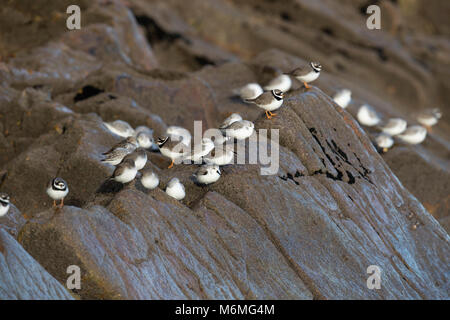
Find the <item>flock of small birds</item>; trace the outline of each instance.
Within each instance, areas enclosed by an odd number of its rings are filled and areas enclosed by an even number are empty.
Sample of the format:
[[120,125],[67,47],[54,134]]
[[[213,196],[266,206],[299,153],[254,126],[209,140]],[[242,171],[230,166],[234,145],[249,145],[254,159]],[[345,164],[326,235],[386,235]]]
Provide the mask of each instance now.
[[[364,103],[358,108],[356,116],[359,123],[364,126],[376,128],[379,132],[375,138],[375,145],[383,152],[387,152],[394,144],[394,138],[397,138],[404,143],[414,145],[422,143],[433,126],[437,124],[442,115],[441,111],[437,108],[425,110],[417,115],[416,119],[419,124],[415,124],[408,126],[407,120],[400,118],[394,118],[384,119],[378,114],[374,108],[366,103]],[[346,108],[352,100],[352,92],[348,89],[340,89],[333,97],[334,102],[342,108]]]
[[[196,182],[200,185],[209,185],[219,180],[221,176],[220,167],[230,164],[234,158],[234,151],[224,149],[224,144],[231,139],[244,140],[250,137],[254,130],[254,125],[251,121],[245,120],[236,112],[227,117],[218,128],[222,132],[222,136],[214,139],[202,138],[200,146],[192,146],[192,141],[191,133],[186,129],[178,126],[171,126],[167,128],[165,137],[159,139],[155,142],[153,135],[153,130],[145,126],[140,126],[134,129],[131,125],[124,121],[118,120],[111,122],[104,122],[105,127],[112,133],[124,139],[103,154],[102,162],[116,167],[111,179],[122,184],[126,184],[132,181],[138,176],[143,187],[150,190],[156,188],[160,181],[158,176],[152,169],[144,169],[147,162],[147,151],[158,151],[164,156],[171,160],[170,169],[177,160],[201,161],[201,165],[194,175]],[[394,145],[394,136],[409,144],[418,144],[424,141],[428,130],[439,121],[442,115],[438,109],[428,110],[418,115],[417,120],[421,125],[413,125],[408,127],[406,120],[399,118],[392,118],[384,121],[369,104],[363,104],[358,108],[357,117],[358,122],[365,126],[378,128],[380,132],[375,140],[376,145],[385,152]],[[285,92],[289,91],[292,85],[291,76],[304,84],[306,89],[310,88],[308,84],[318,78],[322,69],[321,63],[311,62],[306,65],[295,69],[288,73],[282,73],[270,81],[264,88],[256,83],[250,83],[232,92],[239,95],[244,102],[254,104],[265,111],[267,119],[271,119],[277,114],[272,112],[282,107]],[[64,205],[64,199],[69,192],[68,184],[59,176],[50,181],[47,188],[47,194],[53,201],[53,206],[56,207],[56,201],[60,201],[59,208]],[[168,182],[165,192],[170,196],[178,200],[182,200],[186,194],[184,186],[176,176]],[[334,103],[345,109],[352,100],[350,89],[342,89],[333,96]],[[8,195],[0,192],[0,217],[6,215],[10,207],[10,199]],[[180,148],[180,143],[184,144],[185,148]]]

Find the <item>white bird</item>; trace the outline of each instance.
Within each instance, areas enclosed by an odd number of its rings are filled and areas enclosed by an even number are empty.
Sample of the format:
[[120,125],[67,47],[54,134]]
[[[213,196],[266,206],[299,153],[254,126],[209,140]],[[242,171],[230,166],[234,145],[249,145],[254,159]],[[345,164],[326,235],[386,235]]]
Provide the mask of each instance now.
[[193,146],[190,155],[186,156],[185,159],[190,159],[190,160],[195,162],[200,160],[214,149],[215,146],[213,141],[209,138],[203,138],[201,142],[200,146]]
[[152,169],[148,169],[142,172],[141,182],[144,187],[151,190],[155,188],[159,185],[159,178],[156,173],[151,170]]
[[170,126],[166,129],[166,133],[172,140],[176,141],[180,141],[184,144],[188,146],[190,146],[191,142],[191,133],[186,129],[182,127],[176,126]]
[[198,171],[194,175],[196,179],[199,184],[207,185],[215,182],[220,179],[221,173],[221,172],[218,165],[205,165],[200,167]]
[[135,166],[138,171],[144,168],[147,162],[147,153],[144,148],[139,148],[134,151],[134,152],[129,154],[123,158],[122,162],[124,162],[128,160],[129,159],[133,161],[134,161]]
[[178,178],[172,178],[169,182],[166,188],[166,193],[177,200],[182,200],[185,196],[186,195],[184,186],[183,185],[179,180]]
[[351,90],[347,89],[344,88],[344,89],[338,91],[333,97],[334,102],[340,106],[342,108],[346,108],[350,102],[352,93]]
[[127,160],[122,162],[118,165],[113,173],[112,179],[120,183],[124,184],[132,181],[136,177],[137,173],[138,172],[134,161],[130,159]]
[[104,125],[113,133],[121,137],[122,137],[126,138],[134,135],[135,133],[134,129],[131,126],[131,125],[126,122],[122,120],[116,120],[112,122],[104,122]]
[[243,140],[251,136],[254,130],[254,125],[251,121],[245,120],[242,120],[234,122],[232,124],[225,128],[221,129],[224,135],[225,135],[238,140]]
[[168,168],[172,168],[174,164],[175,160],[180,159],[188,155],[190,151],[190,147],[186,145],[180,141],[174,141],[170,136],[163,138],[159,138],[157,142],[159,149],[162,155],[171,159],[172,161]]
[[304,84],[305,88],[309,89],[308,83],[313,81],[317,79],[320,75],[322,68],[321,64],[317,62],[310,62],[309,64],[301,67],[299,67],[290,72],[289,75],[291,75]]
[[2,217],[6,215],[10,208],[10,197],[5,193],[0,193],[0,217]]
[[237,113],[233,113],[225,119],[219,126],[219,129],[222,129],[229,126],[230,125],[234,122],[239,121],[244,119]]
[[373,108],[367,104],[363,104],[359,109],[357,113],[357,118],[359,122],[363,125],[368,126],[368,127],[377,125],[381,120],[380,118]]
[[392,136],[394,136],[398,135],[402,133],[406,130],[407,126],[407,122],[403,119],[399,118],[391,118],[385,123],[380,125],[380,127],[381,131]]
[[53,207],[56,207],[56,200],[61,200],[60,207],[61,208],[63,207],[64,203],[64,199],[67,195],[69,192],[68,184],[61,178],[58,177],[53,179],[49,182],[46,192],[53,200]]
[[439,109],[435,108],[436,109],[429,109],[422,112],[417,116],[417,121],[424,126],[429,130],[431,130],[431,127],[435,125],[442,116],[442,112]]
[[408,127],[402,134],[398,135],[398,138],[405,142],[409,144],[418,144],[424,141],[426,137],[427,133],[427,129],[425,127],[418,125],[415,125]]
[[233,90],[233,94],[240,96],[243,100],[249,99],[253,99],[257,97],[263,93],[263,90],[261,86],[257,83],[249,83],[242,87],[243,88]]
[[284,93],[277,89],[270,91],[266,92],[254,99],[249,99],[245,100],[245,102],[257,104],[256,105],[264,110],[268,119],[270,119],[277,114],[270,112],[276,110],[282,106],[284,97]]
[[145,149],[149,149],[154,144],[153,137],[146,132],[139,132],[137,135],[136,139],[140,147],[144,148]]
[[212,150],[209,154],[202,158],[207,163],[205,164],[222,166],[230,164],[233,161],[235,152],[231,150],[227,150],[224,148],[219,147],[221,148],[216,147],[216,148]]
[[264,85],[264,90],[269,91],[277,89],[283,92],[285,92],[289,91],[292,85],[292,81],[289,75],[285,74],[281,74],[272,80],[265,86]]
[[388,149],[392,147],[394,143],[394,139],[388,134],[384,133],[380,133],[375,139],[375,141],[377,145],[383,152],[387,152]]

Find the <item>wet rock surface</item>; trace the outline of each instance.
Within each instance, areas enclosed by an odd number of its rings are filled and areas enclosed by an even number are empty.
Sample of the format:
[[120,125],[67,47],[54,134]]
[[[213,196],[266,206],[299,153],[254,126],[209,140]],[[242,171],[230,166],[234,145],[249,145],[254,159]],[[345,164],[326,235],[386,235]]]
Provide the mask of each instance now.
[[[0,279],[1,298],[64,299],[353,299],[448,299],[449,231],[449,181],[450,125],[448,114],[448,29],[438,24],[441,9],[433,3],[421,16],[422,0],[413,8],[387,3],[381,32],[365,28],[364,0],[345,5],[327,1],[288,1],[281,7],[270,1],[150,1],[79,1],[83,16],[81,31],[66,31],[65,10],[69,3],[35,1],[7,4],[0,9],[0,40],[0,190],[9,194],[14,205],[7,217],[0,218],[0,273],[15,267],[18,274]],[[203,129],[214,128],[231,112],[238,112],[245,118],[255,122],[255,129],[279,129],[279,169],[276,175],[261,175],[261,164],[226,166],[219,182],[203,188],[192,181],[196,165],[178,165],[168,170],[169,161],[156,152],[148,152],[148,166],[160,175],[161,185],[147,192],[137,180],[123,187],[108,180],[115,168],[100,162],[101,155],[120,139],[109,132],[102,122],[123,119],[135,127],[143,124],[155,130],[155,136],[162,135],[168,125],[184,126],[192,132],[194,119],[203,121]],[[401,116],[413,124],[415,112],[430,106],[441,107],[444,117],[420,146],[399,145],[380,156],[371,143],[374,132],[361,126],[352,118],[361,101],[371,103],[383,117]],[[325,69],[310,91],[295,82],[276,118],[268,121],[261,110],[232,96],[232,90],[250,82],[268,82],[267,65],[286,72],[309,60],[319,60]],[[63,209],[55,211],[45,191],[48,181],[57,175],[64,178],[71,188]],[[187,197],[178,202],[163,192],[170,178],[177,176],[186,187]],[[354,100],[345,111],[332,102],[330,95],[343,86],[352,89]],[[72,292],[64,288],[70,264],[81,267],[82,288]],[[382,286],[379,291],[366,288],[367,266],[378,265],[382,270]],[[37,279],[31,287],[25,285],[23,278],[27,272]]]

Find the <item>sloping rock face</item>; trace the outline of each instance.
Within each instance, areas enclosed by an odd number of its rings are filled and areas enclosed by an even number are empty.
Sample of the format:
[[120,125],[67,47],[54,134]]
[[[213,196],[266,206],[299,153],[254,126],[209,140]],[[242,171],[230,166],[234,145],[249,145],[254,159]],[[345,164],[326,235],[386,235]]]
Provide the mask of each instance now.
[[[442,39],[448,30],[436,24],[432,37],[425,37],[420,25],[410,23],[421,10],[422,1],[412,8],[383,3],[383,25],[390,27],[373,33],[365,28],[364,1],[345,5],[327,1],[288,1],[281,7],[269,1],[132,1],[81,1],[82,30],[65,31],[65,9],[70,3],[35,1],[4,5],[0,14],[11,22],[0,31],[0,190],[9,194],[14,205],[8,216],[0,219],[0,269],[2,277],[12,268],[20,270],[14,275],[0,278],[1,298],[60,299],[78,298],[85,299],[448,299],[450,242],[444,227],[448,226],[449,155],[448,88],[448,47]],[[158,173],[162,183],[155,190],[145,191],[138,180],[122,187],[108,181],[114,168],[100,162],[101,154],[119,140],[104,127],[103,121],[126,120],[133,126],[148,125],[160,136],[169,124],[183,126],[192,131],[194,120],[202,120],[203,129],[216,127],[230,112],[238,112],[255,123],[256,131],[267,129],[273,142],[268,151],[279,152],[279,171],[272,175],[262,175],[263,163],[225,166],[220,181],[204,188],[193,183],[194,165],[179,165],[167,170],[169,161],[156,152],[150,152],[148,165]],[[381,157],[370,142],[373,132],[360,127],[352,115],[361,100],[369,102],[385,117],[400,116],[413,120],[413,112],[432,103],[443,108],[444,118],[421,147],[397,146]],[[297,82],[274,119],[266,120],[262,111],[233,97],[232,90],[249,82],[263,83],[270,79],[265,65],[287,71],[309,60],[319,60],[325,66],[321,76],[307,92]],[[71,188],[63,209],[53,210],[44,188],[54,176],[62,176]],[[355,100],[348,110],[341,110],[329,97],[339,86],[352,89]],[[171,177],[178,177],[186,187],[187,197],[178,202],[163,192]],[[81,288],[70,292],[64,288],[71,264],[81,267]],[[381,272],[381,289],[373,290],[367,288],[367,267],[377,265]],[[29,287],[23,281],[27,271],[36,279],[36,285]],[[425,21],[433,14],[433,6],[427,6]],[[269,129],[279,130],[279,146],[274,132]]]
[[5,300],[21,299],[32,300],[67,300],[73,299],[72,295],[34,259],[29,255],[15,239],[4,230],[0,229],[0,281],[1,285],[0,290],[0,299]]

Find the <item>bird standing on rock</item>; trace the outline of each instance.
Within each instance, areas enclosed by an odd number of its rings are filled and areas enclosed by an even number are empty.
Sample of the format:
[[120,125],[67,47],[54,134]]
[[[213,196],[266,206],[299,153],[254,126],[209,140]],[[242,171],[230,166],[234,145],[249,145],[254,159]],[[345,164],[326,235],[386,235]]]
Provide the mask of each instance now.
[[359,109],[357,113],[357,119],[359,122],[361,124],[369,127],[374,126],[380,123],[381,119],[373,108],[367,104],[363,104]]
[[205,165],[200,167],[200,168],[194,175],[196,179],[199,184],[207,185],[215,182],[218,181],[221,175],[221,172],[218,165]]
[[352,93],[351,90],[347,89],[342,89],[338,91],[333,97],[334,102],[340,106],[342,108],[346,108],[351,101],[351,97]]
[[166,188],[166,193],[177,200],[182,200],[185,196],[186,195],[184,186],[183,185],[179,180],[178,178],[172,178],[169,182]]
[[381,149],[384,153],[388,151],[388,149],[392,147],[394,143],[394,139],[390,135],[385,133],[380,133],[375,139],[375,140],[377,147]]
[[46,192],[53,200],[53,207],[56,207],[56,201],[61,199],[60,206],[61,209],[64,205],[64,199],[67,195],[69,192],[68,184],[61,178],[57,177],[50,181],[50,183],[48,184]]
[[399,118],[392,118],[382,125],[379,126],[382,132],[383,132],[392,136],[394,136],[398,135],[402,133],[406,130],[407,126],[407,122],[403,119]]
[[0,193],[0,217],[2,217],[6,215],[10,208],[10,197],[5,193]]
[[398,135],[398,138],[404,142],[415,145],[420,143],[424,141],[426,137],[427,133],[427,129],[425,127],[418,125],[413,125],[415,126],[408,127],[402,134]]
[[145,188],[151,190],[155,188],[159,185],[159,179],[157,175],[153,170],[149,169],[146,170],[142,172],[141,183]]
[[137,169],[133,160],[129,159],[127,159],[119,164],[116,168],[114,172],[113,171],[112,179],[118,182],[123,184],[131,182],[135,178],[137,173]]
[[278,89],[270,91],[266,92],[254,99],[249,99],[245,100],[245,102],[257,104],[256,105],[264,110],[268,119],[270,119],[277,114],[270,112],[276,110],[282,106],[284,97],[284,93]]
[[308,65],[301,67],[295,69],[289,73],[287,73],[303,83],[306,89],[309,89],[308,83],[313,81],[317,79],[319,76],[322,69],[322,67],[320,63],[316,62],[310,62]]
[[138,148],[132,153],[123,158],[122,162],[124,162],[129,159],[134,161],[136,168],[138,171],[144,168],[146,164],[147,160],[147,152],[142,148]]
[[234,94],[240,96],[240,98],[244,100],[249,99],[253,99],[255,98],[264,92],[260,85],[257,83],[248,83],[248,84],[239,89],[232,90]]
[[233,123],[234,122],[238,121],[243,120],[242,116],[239,116],[241,115],[237,113],[233,113],[225,119],[219,126],[219,129],[222,129],[227,127]]
[[187,152],[188,151],[184,148],[188,147],[180,141],[175,141],[170,137],[167,137],[163,138],[159,138],[157,142],[160,151],[162,155],[171,159],[171,163],[168,168],[172,168],[174,164],[175,160],[179,159],[185,156]]
[[430,110],[426,110],[420,113],[417,117],[417,121],[422,125],[430,132],[431,132],[431,127],[435,125],[442,116],[442,114],[440,110],[436,108]]
[[254,125],[251,121],[245,120],[242,120],[234,122],[227,127],[221,129],[222,133],[227,136],[233,138],[237,140],[243,140],[249,138],[252,134],[254,130]]
[[104,125],[113,133],[121,137],[122,137],[126,138],[134,135],[135,133],[134,129],[131,126],[131,125],[126,122],[122,120],[116,120],[112,122],[104,122]]

